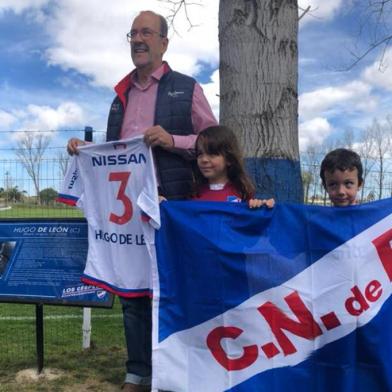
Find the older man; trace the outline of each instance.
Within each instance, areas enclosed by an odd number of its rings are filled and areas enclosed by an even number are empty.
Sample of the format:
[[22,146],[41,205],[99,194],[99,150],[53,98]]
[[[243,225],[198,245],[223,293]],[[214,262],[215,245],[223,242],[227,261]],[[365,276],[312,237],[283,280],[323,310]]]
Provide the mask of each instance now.
[[[107,129],[107,140],[118,140],[143,134],[145,142],[153,148],[160,194],[168,199],[184,199],[190,195],[192,183],[192,154],[197,134],[209,126],[216,125],[216,120],[199,84],[192,78],[172,70],[167,63],[163,61],[163,56],[168,47],[168,27],[165,18],[151,11],[143,11],[134,19],[130,32],[126,35],[130,43],[132,60],[136,68],[115,86],[116,95],[110,110]],[[123,390],[130,392],[142,392],[151,390],[151,302],[149,297],[137,297],[137,293],[131,290],[120,298],[123,307],[124,325],[128,354],[127,373]],[[77,153],[77,147],[85,142],[74,138],[68,141],[68,150],[70,154]]]

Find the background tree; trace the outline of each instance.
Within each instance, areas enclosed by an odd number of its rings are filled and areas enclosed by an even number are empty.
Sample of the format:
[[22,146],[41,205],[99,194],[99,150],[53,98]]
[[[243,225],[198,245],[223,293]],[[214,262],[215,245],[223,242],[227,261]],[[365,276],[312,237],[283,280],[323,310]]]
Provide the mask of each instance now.
[[[354,144],[354,133],[352,129],[345,129],[343,135],[343,144],[344,148],[351,149],[352,151]],[[342,147],[341,145],[338,147]]]
[[302,176],[302,180],[304,191],[304,202],[307,203],[309,199],[309,191],[313,180],[313,176],[311,172],[307,170],[303,170],[301,176]]
[[10,188],[14,186],[14,182],[12,177],[9,171],[7,170],[4,174],[4,186],[5,190]]
[[61,177],[64,177],[66,173],[68,166],[70,158],[69,154],[64,152],[60,152],[58,155],[58,159],[60,172]]
[[17,145],[16,154],[33,182],[37,197],[38,205],[40,202],[39,198],[40,188],[40,178],[42,162],[42,158],[50,142],[50,138],[40,133],[25,132],[22,137],[22,138],[17,141]]
[[53,204],[58,194],[57,191],[52,188],[46,188],[42,190],[41,190],[39,194],[40,199],[41,203],[46,205]]
[[353,60],[346,69],[348,70],[354,67],[359,62],[372,52],[379,50],[379,63],[381,68],[383,67],[385,55],[388,48],[392,42],[392,30],[391,19],[390,19],[392,11],[392,0],[369,0],[365,1],[361,0],[353,0],[351,6],[360,15],[358,22],[358,42],[362,42],[362,44],[355,47],[351,51],[351,53]]
[[[281,201],[303,201],[303,193],[299,160],[298,129],[298,101],[297,90],[298,56],[297,40],[298,28],[298,11],[297,0],[225,0],[219,2],[220,86],[220,123],[229,126],[236,134],[244,150],[248,170],[255,180],[258,196],[273,197]],[[172,25],[180,8],[183,6],[191,28],[192,27],[187,6],[194,5],[194,2],[169,0],[173,12],[168,18]]]
[[4,194],[7,201],[10,202],[14,203],[22,201],[24,192],[26,191],[20,191],[18,188],[18,186],[14,186],[14,187],[9,188],[4,191]]
[[362,202],[365,198],[366,180],[375,163],[373,156],[374,152],[374,140],[371,134],[371,130],[368,126],[363,132],[362,130],[360,142],[357,149],[360,156],[363,168],[363,176],[364,184],[361,189],[361,200]]
[[298,9],[296,0],[277,1],[271,0],[244,1],[234,0],[220,1],[219,14],[220,74],[220,122],[232,128],[236,133],[243,147],[249,172],[254,178],[259,196],[274,196],[277,200],[302,202],[303,198],[299,160],[298,127],[297,119],[298,113],[297,79],[298,65],[297,35],[298,31]]
[[378,164],[378,174],[377,178],[378,188],[378,198],[381,199],[383,191],[383,183],[385,175],[386,170],[385,161],[386,156],[390,149],[391,145],[391,135],[392,131],[390,127],[386,125],[382,125],[377,119],[374,119],[373,123],[370,129],[370,133],[372,138],[374,142],[374,148],[375,158]]
[[313,204],[318,200],[322,198],[324,205],[327,203],[327,195],[321,181],[320,174],[320,169],[321,163],[327,152],[332,150],[336,147],[333,147],[327,142],[321,145],[317,144],[312,145],[308,145],[306,151],[302,153],[301,159],[303,167],[306,167],[306,171],[310,172],[311,179],[311,183],[309,188],[309,199],[307,200],[305,198],[305,202],[309,202],[310,198],[311,204]]

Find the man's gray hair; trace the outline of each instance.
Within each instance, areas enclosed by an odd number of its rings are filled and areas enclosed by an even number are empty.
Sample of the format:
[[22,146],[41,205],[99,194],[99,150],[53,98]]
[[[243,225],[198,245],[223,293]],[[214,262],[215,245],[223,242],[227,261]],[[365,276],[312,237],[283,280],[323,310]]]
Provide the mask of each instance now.
[[166,18],[159,14],[157,14],[160,20],[160,33],[162,36],[163,37],[167,37],[168,33],[168,24]]
[[148,10],[144,11],[142,11],[138,14],[140,15],[143,13],[149,13],[154,15],[159,18],[160,22],[160,30],[159,32],[161,36],[166,38],[168,34],[168,25],[167,21],[165,17],[152,11]]

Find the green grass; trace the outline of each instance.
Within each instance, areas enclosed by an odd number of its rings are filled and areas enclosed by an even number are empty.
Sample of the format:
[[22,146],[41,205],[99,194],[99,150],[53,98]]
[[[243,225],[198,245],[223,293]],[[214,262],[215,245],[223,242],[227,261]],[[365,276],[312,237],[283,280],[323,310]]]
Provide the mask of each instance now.
[[[91,349],[82,350],[82,309],[77,307],[55,306],[44,305],[44,368],[61,370],[63,374],[60,379],[51,381],[45,380],[22,386],[15,381],[15,377],[18,372],[25,369],[37,369],[37,363],[35,337],[35,305],[11,304],[0,304],[0,392],[11,391],[62,391],[75,390],[108,391],[115,387],[118,391],[123,379],[125,369],[124,364],[126,357],[121,308],[117,298],[112,309],[92,308],[92,324]],[[79,384],[86,384],[82,388]],[[92,386],[87,389],[86,385]]]
[[10,205],[12,209],[4,210],[0,210],[0,219],[3,218],[62,218],[83,217],[82,212],[78,208],[74,207],[70,207],[60,204],[52,206],[42,206],[27,204],[14,204]]
[[[118,391],[123,380],[125,369],[126,352],[123,328],[121,307],[117,298],[114,303],[113,309],[92,308],[92,317],[91,349],[82,349],[82,308],[74,307],[44,305],[44,369],[59,369],[62,373],[61,377],[55,380],[44,379],[37,381],[26,381],[21,383],[16,381],[16,376],[20,371],[37,368],[36,346],[35,305],[12,304],[0,303],[0,392],[32,391],[30,392],[53,391],[65,392],[82,391],[107,392]],[[53,206],[42,206],[22,204],[14,204],[11,209],[0,211],[0,219],[11,218],[79,218],[83,216],[79,209],[60,204]]]

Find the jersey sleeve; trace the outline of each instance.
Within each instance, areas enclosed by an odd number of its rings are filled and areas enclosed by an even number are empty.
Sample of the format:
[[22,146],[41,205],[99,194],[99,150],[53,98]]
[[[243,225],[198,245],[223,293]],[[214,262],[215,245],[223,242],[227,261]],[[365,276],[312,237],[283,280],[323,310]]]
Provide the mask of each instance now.
[[80,204],[84,191],[83,182],[80,173],[78,156],[74,156],[71,160],[70,164],[68,168],[62,183],[58,194],[57,201],[73,206],[81,206]]
[[149,149],[148,154],[149,157],[146,172],[143,189],[141,191],[137,199],[137,203],[143,213],[149,217],[149,222],[151,226],[155,229],[159,229],[160,225],[160,215],[158,193],[158,188],[156,179],[155,170],[151,149]]
[[157,193],[156,198],[151,194],[147,191],[143,190],[137,199],[137,203],[140,208],[145,215],[148,216],[150,225],[155,229],[160,229],[160,217],[159,206],[158,195]]

